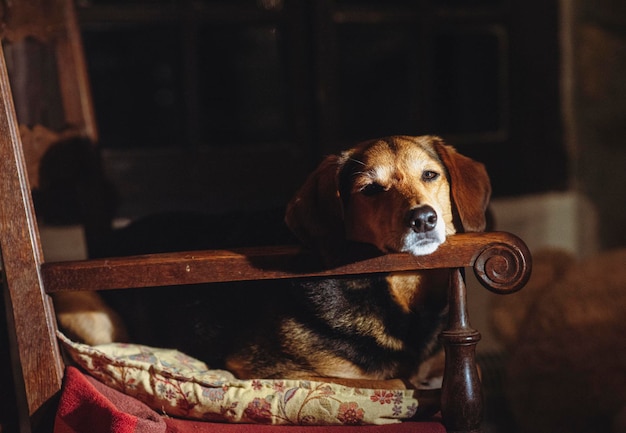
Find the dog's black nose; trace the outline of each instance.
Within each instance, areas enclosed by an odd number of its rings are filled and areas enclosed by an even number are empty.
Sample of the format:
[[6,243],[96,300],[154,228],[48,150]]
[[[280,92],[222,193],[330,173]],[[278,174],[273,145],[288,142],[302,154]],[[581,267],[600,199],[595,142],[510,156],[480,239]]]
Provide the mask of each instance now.
[[426,205],[410,210],[408,216],[407,225],[417,233],[424,233],[432,230],[436,227],[437,221],[437,213],[431,206]]

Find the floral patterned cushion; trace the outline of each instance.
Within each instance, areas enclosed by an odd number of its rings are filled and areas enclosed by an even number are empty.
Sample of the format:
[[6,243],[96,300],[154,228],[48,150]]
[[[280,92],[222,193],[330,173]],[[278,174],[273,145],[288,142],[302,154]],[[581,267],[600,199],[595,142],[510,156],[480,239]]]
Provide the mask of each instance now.
[[107,385],[143,402],[155,410],[171,416],[203,420],[243,423],[256,423],[282,425],[332,425],[385,424],[398,422],[415,414],[418,403],[411,390],[376,390],[352,388],[329,383],[300,380],[238,380],[229,372],[218,370],[209,370],[205,364],[178,351],[137,345],[117,343],[93,346],[76,343],[59,333],[59,338],[72,359],[90,374]]

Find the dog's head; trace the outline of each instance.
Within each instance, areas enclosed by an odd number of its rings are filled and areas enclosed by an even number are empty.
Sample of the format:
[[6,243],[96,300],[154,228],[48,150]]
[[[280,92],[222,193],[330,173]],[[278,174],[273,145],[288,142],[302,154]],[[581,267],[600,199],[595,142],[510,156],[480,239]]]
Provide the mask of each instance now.
[[287,207],[286,223],[301,241],[318,251],[328,260],[342,254],[346,240],[371,244],[384,253],[407,252],[417,256],[433,253],[447,236],[456,232],[469,232],[484,231],[486,223],[485,214],[491,191],[489,178],[483,165],[460,154],[437,137],[431,136],[412,137],[395,136],[365,142],[341,154],[327,157],[309,177]]

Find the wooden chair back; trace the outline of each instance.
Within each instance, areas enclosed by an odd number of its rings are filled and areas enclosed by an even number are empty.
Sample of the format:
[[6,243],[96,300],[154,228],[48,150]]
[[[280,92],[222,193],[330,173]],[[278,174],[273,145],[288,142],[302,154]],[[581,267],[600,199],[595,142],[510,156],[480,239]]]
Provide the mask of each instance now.
[[98,136],[89,82],[80,33],[72,0],[25,0],[17,2],[4,3],[2,12],[0,33],[6,63],[11,81],[11,87],[28,170],[30,185],[34,188],[38,188],[38,163],[51,144],[70,137],[84,137],[96,144]]
[[[446,350],[446,367],[442,397],[442,416],[448,431],[470,432],[479,429],[482,416],[482,398],[474,356],[475,346],[481,336],[469,324],[466,303],[466,291],[460,268],[473,267],[478,278],[487,288],[500,293],[515,291],[524,285],[530,274],[530,256],[524,243],[513,235],[505,233],[466,234],[453,236],[432,255],[419,257],[402,254],[385,255],[352,263],[333,269],[319,269],[311,265],[316,262],[299,247],[271,247],[230,251],[198,251],[67,262],[47,263],[44,259],[31,194],[33,179],[28,162],[37,159],[28,156],[37,146],[24,128],[34,131],[29,121],[18,123],[14,101],[26,101],[27,106],[18,109],[28,111],[33,99],[20,94],[31,90],[20,88],[14,79],[10,84],[6,61],[9,55],[15,65],[16,47],[28,40],[20,30],[22,26],[38,31],[51,16],[59,27],[49,27],[38,37],[55,42],[61,92],[65,130],[95,138],[96,130],[73,8],[70,0],[55,0],[48,2],[30,1],[18,2],[25,8],[13,16],[3,32],[4,51],[0,49],[0,195],[0,246],[5,299],[21,432],[48,431],[62,383],[65,364],[57,341],[55,313],[50,294],[64,291],[118,289],[231,281],[333,276],[434,268],[458,268],[451,279],[449,302],[449,326],[441,337]],[[46,126],[46,131],[61,134],[52,126]]]

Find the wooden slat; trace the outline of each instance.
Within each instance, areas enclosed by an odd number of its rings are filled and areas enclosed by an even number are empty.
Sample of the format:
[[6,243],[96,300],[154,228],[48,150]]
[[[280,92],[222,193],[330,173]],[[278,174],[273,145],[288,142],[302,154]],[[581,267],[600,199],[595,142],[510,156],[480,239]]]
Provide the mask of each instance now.
[[2,200],[0,207],[0,243],[4,276],[5,296],[13,362],[20,366],[14,369],[17,388],[18,408],[25,419],[36,412],[60,390],[63,369],[55,334],[56,325],[54,321],[50,299],[43,291],[40,279],[39,266],[42,261],[42,254],[30,194],[30,190],[12,98],[1,45],[0,48],[0,171],[2,178],[0,185],[0,196]]
[[[415,256],[408,254],[388,254],[361,260],[331,269],[323,269],[311,255],[294,246],[254,248],[231,250],[214,250],[159,254],[43,264],[42,272],[47,293],[63,291],[86,290],[101,290],[232,281],[263,280],[302,277],[322,277],[435,268],[449,268],[473,266],[480,254],[490,248],[497,247],[511,252],[511,256],[523,261],[526,248],[523,242],[509,233],[494,232],[487,234],[461,234],[450,237],[435,253],[425,256]],[[504,281],[501,263],[497,261],[496,279]],[[501,291],[517,289],[505,287]]]

